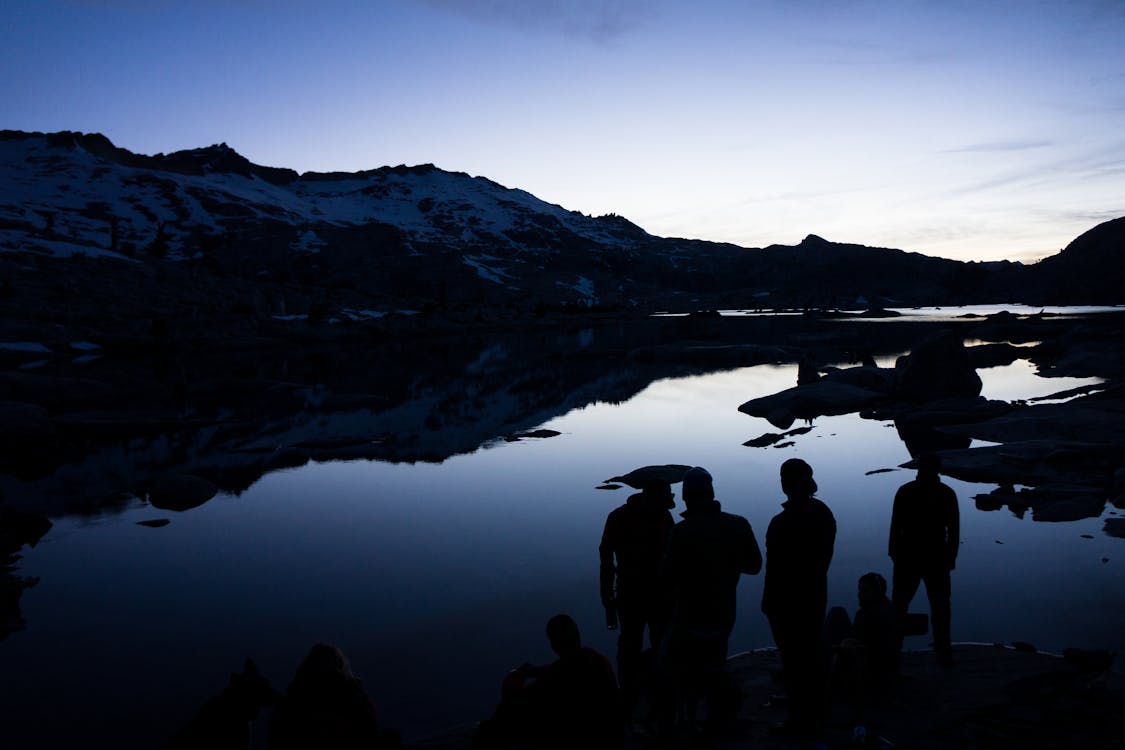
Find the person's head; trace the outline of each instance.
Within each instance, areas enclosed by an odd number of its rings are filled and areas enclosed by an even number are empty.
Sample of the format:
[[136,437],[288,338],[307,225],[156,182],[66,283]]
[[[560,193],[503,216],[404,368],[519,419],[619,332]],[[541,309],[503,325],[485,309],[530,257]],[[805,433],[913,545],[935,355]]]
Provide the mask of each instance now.
[[793,458],[785,461],[782,465],[780,471],[780,478],[783,491],[789,498],[804,498],[811,497],[818,489],[817,485],[813,478],[813,471],[810,465],[801,459]]
[[348,679],[354,679],[349,663],[340,649],[333,645],[324,643],[318,643],[313,646],[298,667],[294,678],[294,682],[320,681],[334,677],[342,677]]
[[884,577],[878,573],[874,572],[868,572],[859,578],[857,591],[859,603],[861,607],[869,606],[877,603],[886,597],[887,583]]
[[917,469],[919,478],[938,478],[942,465],[941,457],[937,454],[928,452],[920,455],[917,460]]
[[546,627],[546,635],[554,652],[560,656],[576,651],[581,647],[581,639],[577,624],[571,617],[565,614],[558,614],[549,620]]
[[685,506],[690,507],[696,504],[703,503],[713,500],[715,496],[712,477],[708,471],[701,467],[693,467],[686,472],[683,478],[683,488],[682,493]]
[[656,481],[655,480],[646,483],[642,488],[642,494],[654,504],[662,507],[669,508],[674,507],[674,495],[668,482]]

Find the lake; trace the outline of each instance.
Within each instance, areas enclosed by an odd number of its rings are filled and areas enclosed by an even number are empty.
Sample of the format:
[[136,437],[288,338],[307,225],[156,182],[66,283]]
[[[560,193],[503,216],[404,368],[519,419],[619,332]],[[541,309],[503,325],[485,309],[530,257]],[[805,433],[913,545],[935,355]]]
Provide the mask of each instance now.
[[[796,365],[765,365],[655,381],[622,403],[598,402],[560,414],[539,426],[562,433],[554,438],[494,442],[437,463],[336,461],[269,473],[239,495],[223,494],[185,513],[168,513],[139,502],[100,517],[58,517],[51,532],[21,560],[20,574],[42,578],[20,602],[29,627],[0,643],[0,712],[15,747],[55,746],[80,736],[97,745],[151,747],[196,711],[249,655],[279,689],[285,686],[302,656],[317,640],[339,644],[377,703],[382,721],[412,738],[484,717],[494,706],[502,673],[524,661],[550,660],[542,626],[557,611],[573,614],[587,643],[612,656],[615,635],[606,631],[598,597],[598,543],[607,512],[625,501],[630,489],[596,489],[605,479],[651,463],[702,465],[712,472],[723,509],[748,517],[759,540],[782,500],[777,474],[783,460],[799,455],[813,466],[821,497],[837,516],[838,534],[829,580],[829,603],[854,608],[856,578],[871,569],[891,578],[885,540],[893,495],[914,473],[896,467],[910,458],[892,423],[847,416],[819,418],[788,447],[749,448],[741,443],[777,428],[736,411],[740,403],[796,384]],[[953,580],[954,641],[1029,642],[1051,652],[1075,646],[1125,651],[1125,542],[1102,534],[1102,518],[1053,525],[976,509],[972,496],[994,487],[946,480],[958,492],[962,516],[962,546]],[[1096,380],[1040,377],[1021,359],[1011,365],[980,370],[986,397],[1010,400],[1048,395]],[[768,625],[759,611],[762,577],[743,577],[731,652],[771,646]],[[146,528],[136,522],[171,517],[164,528]],[[908,638],[908,647],[926,648],[926,638]],[[928,610],[922,591],[912,609]]]

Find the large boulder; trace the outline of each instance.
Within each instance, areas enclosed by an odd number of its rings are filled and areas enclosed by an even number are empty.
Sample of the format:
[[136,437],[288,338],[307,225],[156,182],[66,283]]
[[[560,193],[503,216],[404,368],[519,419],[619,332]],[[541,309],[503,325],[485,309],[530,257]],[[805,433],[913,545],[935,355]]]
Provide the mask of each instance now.
[[153,480],[148,489],[148,500],[152,506],[164,510],[183,511],[198,507],[212,498],[217,492],[217,488],[210,482],[200,477],[186,474],[165,474]]
[[766,418],[770,423],[783,429],[787,428],[796,419],[812,419],[816,417],[846,414],[859,411],[885,400],[885,394],[845,383],[822,380],[817,382],[799,386],[743,403],[738,410],[751,416]]
[[981,393],[982,382],[965,348],[961,337],[950,332],[941,332],[925,339],[915,346],[910,353],[899,358],[895,366],[895,395],[899,398],[912,401],[923,402],[949,397],[963,396],[974,397]]

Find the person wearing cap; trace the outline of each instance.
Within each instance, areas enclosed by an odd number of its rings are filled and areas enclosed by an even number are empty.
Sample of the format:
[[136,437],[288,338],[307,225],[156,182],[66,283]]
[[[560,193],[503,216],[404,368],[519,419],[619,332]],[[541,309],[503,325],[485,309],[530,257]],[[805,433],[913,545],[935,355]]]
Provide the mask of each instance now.
[[832,512],[823,502],[813,496],[817,490],[812,469],[804,460],[794,458],[783,462],[780,472],[782,490],[787,497],[780,512],[770,521],[766,536],[766,568],[762,605],[780,656],[790,715],[780,732],[806,739],[819,739],[823,731],[827,708],[827,659],[822,638],[827,600],[827,572],[833,554],[836,526]]
[[940,663],[947,666],[953,665],[950,630],[951,614],[951,591],[950,572],[954,569],[959,546],[959,509],[956,495],[952,489],[940,481],[941,459],[936,454],[928,453],[919,457],[917,478],[900,487],[894,499],[887,552],[893,561],[892,592],[891,600],[904,618],[920,583],[924,582],[930,606],[935,652]]
[[741,574],[758,574],[762,565],[761,552],[749,521],[744,517],[722,511],[720,503],[716,501],[711,474],[701,467],[694,467],[684,475],[682,495],[686,508],[669,535],[662,576],[673,602],[671,623],[661,651],[661,664],[680,686],[680,693],[696,693],[707,696],[710,721],[717,708],[712,703],[715,685],[709,678],[721,670],[726,661],[728,641],[736,619],[736,593]]
[[599,548],[600,562],[600,595],[610,629],[619,628],[617,647],[617,665],[625,713],[630,716],[645,686],[644,637],[647,626],[651,648],[657,650],[668,623],[670,601],[659,585],[660,566],[664,558],[668,535],[675,523],[669,510],[674,506],[673,494],[668,482],[652,481],[608,514]]

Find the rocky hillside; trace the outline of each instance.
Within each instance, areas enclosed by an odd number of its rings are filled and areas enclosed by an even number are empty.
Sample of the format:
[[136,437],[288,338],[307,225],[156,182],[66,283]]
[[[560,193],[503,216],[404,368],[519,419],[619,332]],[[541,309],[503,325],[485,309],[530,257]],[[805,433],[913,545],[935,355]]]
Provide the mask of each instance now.
[[[165,278],[190,273],[190,282],[173,281],[172,287],[203,286],[202,297],[245,297],[248,283],[267,301],[251,303],[258,315],[350,320],[378,317],[397,311],[505,311],[516,314],[554,308],[641,310],[882,304],[897,305],[1070,299],[1071,288],[1055,289],[1054,278],[1072,279],[1071,266],[1086,274],[1090,252],[1070,248],[1038,274],[1013,263],[964,263],[891,249],[838,244],[811,235],[798,245],[750,249],[726,244],[656,237],[618,215],[588,217],[483,178],[443,171],[431,165],[387,167],[352,173],[304,173],[255,165],[224,144],[168,154],[136,155],[95,134],[0,132],[0,255],[40,258],[53,277],[112,275],[136,297],[155,290],[137,278],[157,267]],[[1099,302],[1121,293],[1121,284],[1108,285]],[[77,257],[97,264],[68,262]]]

